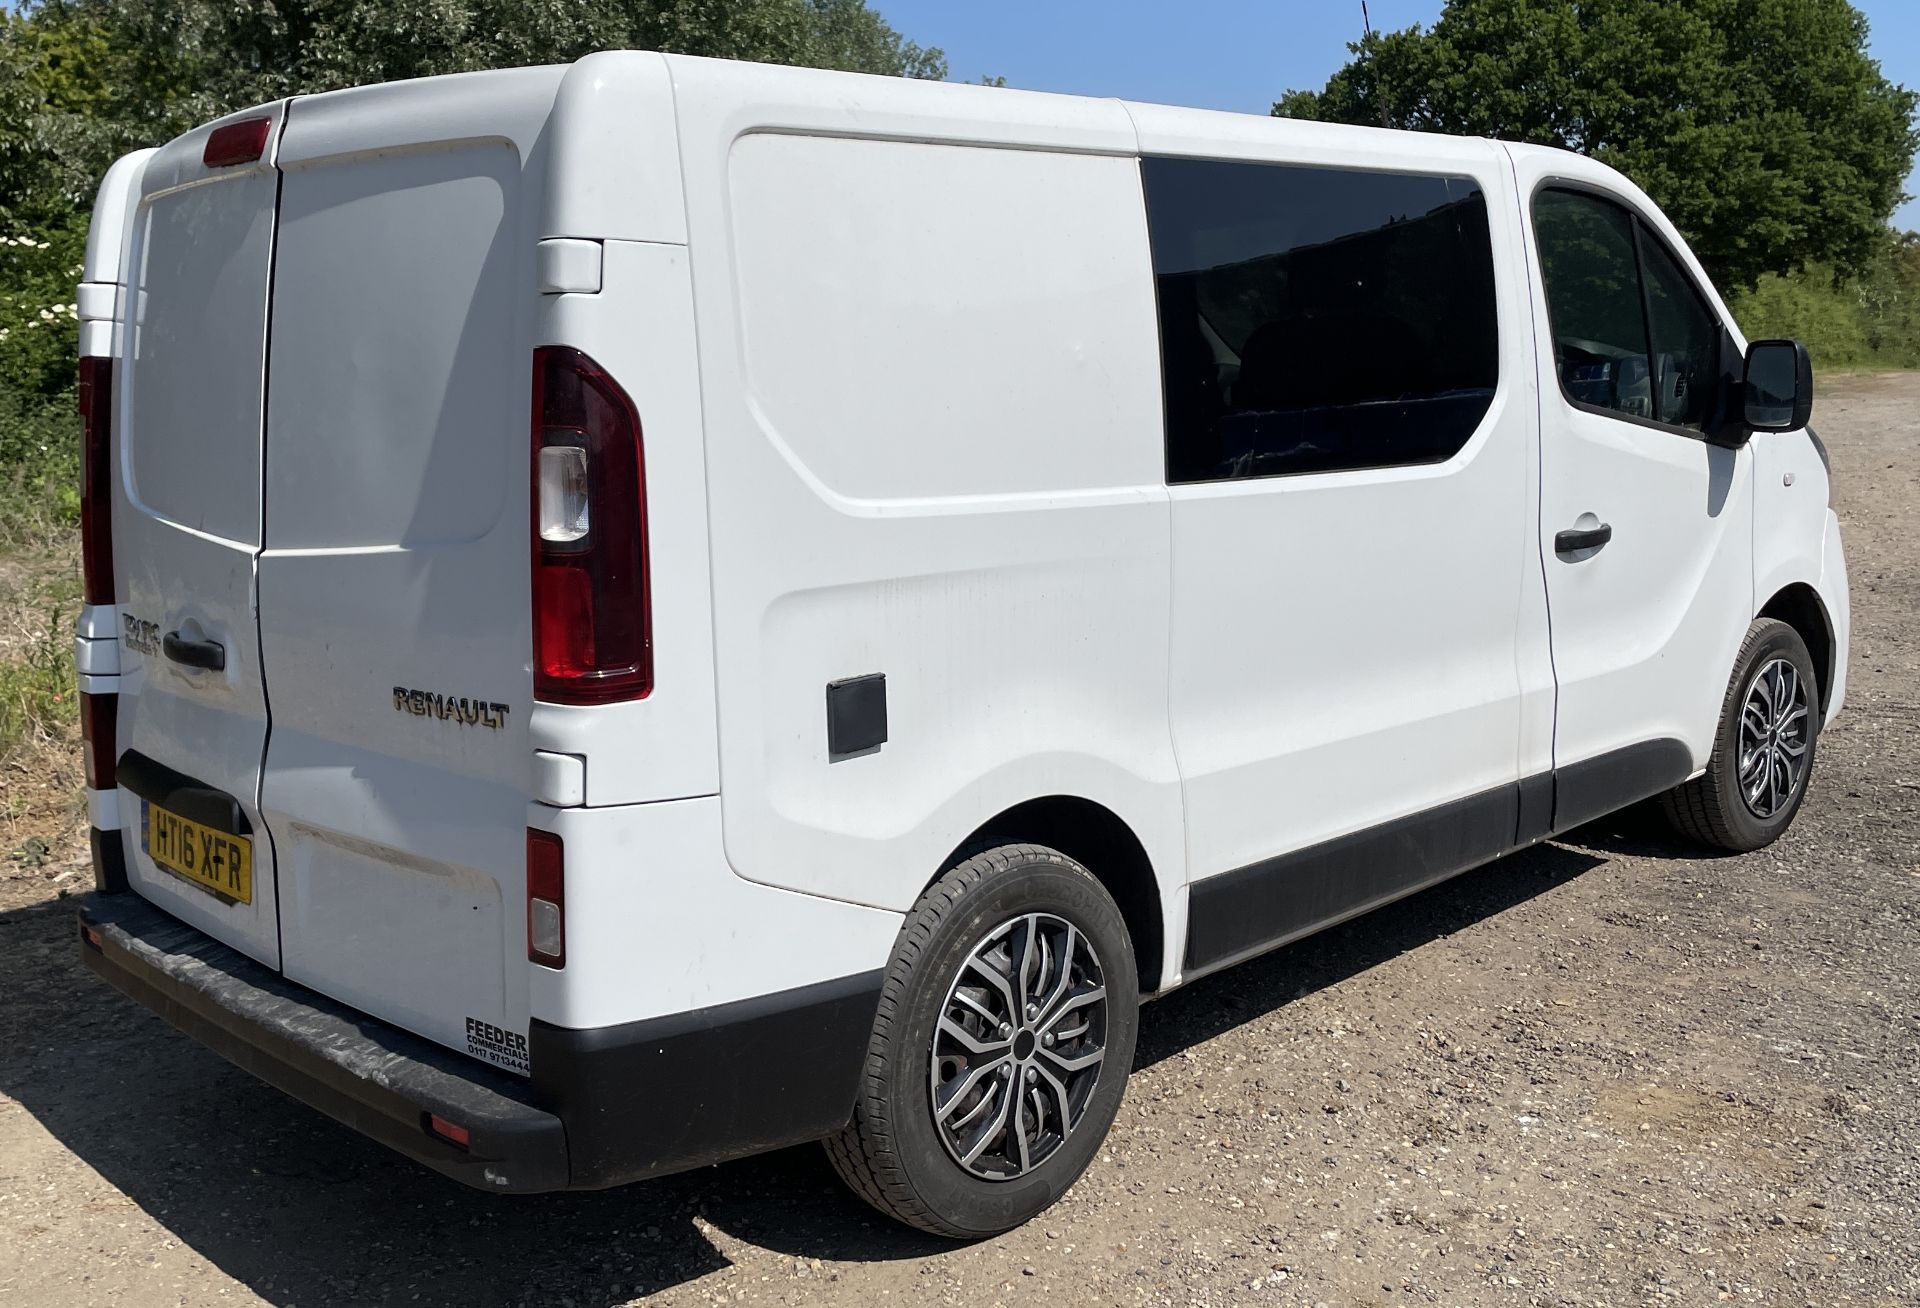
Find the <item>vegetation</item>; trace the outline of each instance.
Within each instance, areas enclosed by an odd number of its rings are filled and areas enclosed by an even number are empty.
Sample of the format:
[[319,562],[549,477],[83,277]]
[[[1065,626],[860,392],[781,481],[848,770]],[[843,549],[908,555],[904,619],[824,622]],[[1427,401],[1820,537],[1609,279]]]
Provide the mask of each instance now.
[[1272,109],[1280,116],[1491,136],[1578,150],[1617,167],[1641,185],[1676,223],[1731,302],[1750,336],[1799,335],[1824,366],[1914,366],[1920,363],[1920,264],[1912,235],[1897,236],[1888,225],[1920,142],[1915,126],[1916,94],[1887,80],[1867,53],[1867,20],[1845,0],[1450,0],[1432,28],[1368,34],[1350,48],[1354,56],[1320,91],[1291,90]]
[[35,632],[22,648],[0,663],[0,761],[21,745],[44,740],[63,740],[70,734],[77,720],[77,703],[69,650],[71,613],[52,610],[45,614],[46,626]]
[[0,549],[39,537],[77,514],[77,419],[73,391],[77,328],[73,303],[91,196],[109,162],[131,148],[161,142],[219,113],[299,92],[487,67],[567,61],[601,48],[648,48],[918,77],[944,77],[945,57],[902,37],[861,0],[280,0],[272,4],[201,0],[43,0],[0,11]]
[[1765,273],[1752,288],[1732,294],[1730,306],[1750,339],[1791,336],[1805,340],[1817,365],[1823,368],[1920,368],[1920,232],[1889,237],[1879,253],[1859,276],[1844,278],[1829,264],[1813,264],[1793,274]]
[[0,759],[32,740],[64,740],[72,734],[75,704],[67,629],[77,588],[72,579],[72,531],[79,509],[78,419],[74,392],[77,328],[75,297],[92,194],[111,160],[130,149],[156,144],[223,112],[300,92],[488,67],[569,61],[600,48],[645,48],[916,77],[945,77],[945,57],[902,37],[862,0],[258,0],[29,0],[0,10]]
[[1866,53],[1867,20],[1843,0],[1452,0],[1432,28],[1368,34],[1321,92],[1290,91],[1273,109],[1279,115],[1501,137],[1581,151],[1617,167],[1645,188],[1687,236],[1702,261],[1722,286],[1749,287],[1764,273],[1790,273],[1816,260],[1857,275],[1875,258],[1917,147],[1915,92],[1889,82]]

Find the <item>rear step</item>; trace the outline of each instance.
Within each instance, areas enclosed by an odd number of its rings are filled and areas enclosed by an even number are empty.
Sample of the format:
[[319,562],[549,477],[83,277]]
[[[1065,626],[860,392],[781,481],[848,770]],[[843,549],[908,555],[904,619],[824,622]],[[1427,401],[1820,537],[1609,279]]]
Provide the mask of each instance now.
[[80,916],[84,959],[93,971],[236,1065],[373,1139],[468,1185],[497,1192],[539,1192],[566,1188],[569,1178],[565,1131],[559,1118],[533,1105],[528,1082],[325,999],[130,894],[88,897]]

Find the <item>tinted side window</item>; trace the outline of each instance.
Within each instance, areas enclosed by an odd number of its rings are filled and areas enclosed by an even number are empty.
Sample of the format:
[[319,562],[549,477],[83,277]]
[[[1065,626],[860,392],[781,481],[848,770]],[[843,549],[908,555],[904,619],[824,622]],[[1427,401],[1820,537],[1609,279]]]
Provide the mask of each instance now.
[[1654,418],[1653,389],[1648,373],[1648,344],[1631,217],[1623,208],[1587,194],[1552,190],[1540,192],[1532,207],[1554,345],[1556,368],[1565,394],[1572,400],[1642,418]]
[[1169,480],[1178,483],[1442,461],[1463,447],[1485,414],[1498,380],[1497,321],[1486,197],[1472,179],[1218,161],[1148,158],[1142,162],[1161,326]]
[[1718,371],[1719,323],[1703,304],[1690,278],[1644,226],[1641,231],[1641,250],[1654,357],[1656,410],[1659,420],[1702,431],[1710,415]]
[[1565,395],[1577,403],[1702,431],[1714,420],[1722,329],[1687,274],[1650,230],[1619,204],[1581,191],[1544,190],[1534,199],[1533,215],[1554,344],[1556,369]]

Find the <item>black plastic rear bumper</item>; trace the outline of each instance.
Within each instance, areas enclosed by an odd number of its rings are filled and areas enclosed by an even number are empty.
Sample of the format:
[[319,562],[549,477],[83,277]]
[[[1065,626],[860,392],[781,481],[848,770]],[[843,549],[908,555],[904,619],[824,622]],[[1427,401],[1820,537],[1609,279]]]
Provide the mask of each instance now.
[[[94,972],[233,1063],[367,1136],[475,1188],[504,1193],[599,1188],[820,1138],[843,1126],[850,1115],[880,990],[881,973],[873,972],[731,1004],[608,1028],[575,1031],[535,1021],[529,1034],[532,1080],[513,1076],[326,999],[173,918],[134,894],[88,895],[80,916],[83,959]],[[464,1149],[427,1130],[429,1114],[467,1129],[471,1138]]]

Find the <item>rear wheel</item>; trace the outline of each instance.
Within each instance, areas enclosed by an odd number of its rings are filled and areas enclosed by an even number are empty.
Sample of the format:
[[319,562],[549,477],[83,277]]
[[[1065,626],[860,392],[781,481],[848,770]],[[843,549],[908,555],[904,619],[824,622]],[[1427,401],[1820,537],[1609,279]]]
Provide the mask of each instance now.
[[928,889],[902,929],[885,983],[852,1124],[825,1144],[836,1171],[868,1202],[898,1220],[935,1234],[964,1239],[993,1235],[1019,1225],[1058,1200],[1092,1161],[1117,1112],[1134,1052],[1138,1015],[1137,973],[1128,932],[1112,898],[1084,867],[1054,850],[1032,845],[1000,845],[967,858]]
[[1760,618],[1748,629],[1727,690],[1713,752],[1705,773],[1662,796],[1663,811],[1678,832],[1701,843],[1735,852],[1752,851],[1774,842],[1790,825],[1802,801],[1814,765],[1819,727],[1819,686],[1811,657],[1800,635],[1787,623]]

